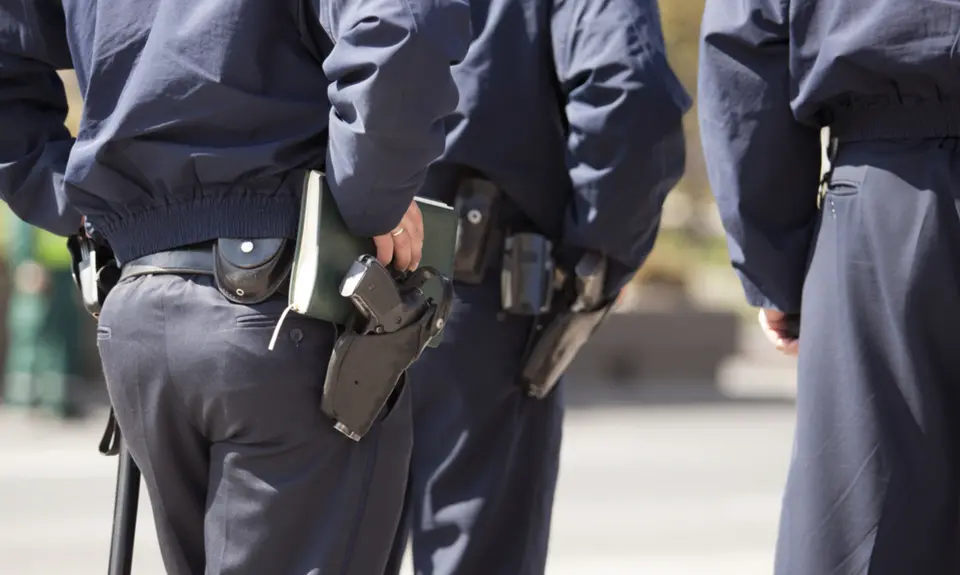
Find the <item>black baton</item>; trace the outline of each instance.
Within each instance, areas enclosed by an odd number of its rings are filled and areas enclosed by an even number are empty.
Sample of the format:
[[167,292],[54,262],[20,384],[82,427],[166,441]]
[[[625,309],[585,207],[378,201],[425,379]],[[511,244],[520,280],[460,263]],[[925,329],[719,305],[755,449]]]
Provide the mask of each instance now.
[[120,447],[112,533],[108,570],[108,575],[131,575],[139,497],[141,474],[139,469],[127,450],[125,443],[121,443]]

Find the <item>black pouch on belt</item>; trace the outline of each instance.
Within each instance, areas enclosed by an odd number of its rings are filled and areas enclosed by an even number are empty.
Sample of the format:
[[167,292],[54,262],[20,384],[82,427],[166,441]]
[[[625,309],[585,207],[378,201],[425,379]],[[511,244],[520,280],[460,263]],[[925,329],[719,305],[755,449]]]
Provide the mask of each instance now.
[[501,192],[492,182],[478,177],[466,177],[461,180],[456,193],[455,207],[460,218],[454,267],[454,279],[467,284],[476,285],[482,282],[494,251],[501,243],[502,233],[498,226],[501,204]]
[[337,339],[328,367],[321,406],[324,413],[336,422],[336,429],[355,441],[360,440],[371,428],[394,393],[400,389],[401,380],[406,370],[420,355],[432,336],[431,329],[435,313],[431,309],[415,323],[392,333],[376,334],[363,334],[350,330],[343,334]]
[[261,303],[276,294],[288,277],[293,263],[293,247],[289,240],[281,238],[269,239],[219,239],[214,246],[214,275],[217,288],[231,302],[243,305],[251,305]]

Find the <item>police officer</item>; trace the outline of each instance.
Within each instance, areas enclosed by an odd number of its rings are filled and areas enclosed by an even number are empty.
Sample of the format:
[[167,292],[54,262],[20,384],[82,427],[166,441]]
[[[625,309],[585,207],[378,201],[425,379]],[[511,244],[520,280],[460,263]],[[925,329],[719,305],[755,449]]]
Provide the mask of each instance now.
[[[430,168],[423,194],[461,207],[462,219],[459,261],[482,247],[466,236],[489,223],[489,255],[476,257],[477,270],[458,265],[455,306],[439,348],[427,350],[409,372],[413,386],[415,438],[404,528],[398,534],[392,568],[395,574],[411,531],[416,572],[436,575],[543,574],[545,566],[551,513],[558,472],[563,407],[562,386],[542,399],[529,398],[519,380],[534,319],[502,311],[501,275],[506,239],[511,232],[542,234],[554,242],[556,263],[568,273],[585,251],[599,252],[610,258],[604,299],[612,301],[652,248],[665,196],[682,175],[685,157],[681,120],[690,100],[667,63],[658,7],[654,0],[471,0],[475,39],[465,60],[454,69],[461,96],[459,107],[447,126],[447,148],[441,160]],[[500,192],[495,202],[487,202],[490,189]]]
[[58,417],[70,417],[78,414],[77,393],[81,375],[79,340],[80,309],[76,304],[76,290],[72,276],[70,256],[61,238],[25,223],[4,208],[7,261],[12,273],[13,283],[7,313],[8,344],[5,366],[4,404],[17,407],[37,407]]
[[[444,150],[443,118],[454,110],[458,97],[449,66],[464,55],[470,39],[468,6],[460,0],[129,0],[125,2],[0,0],[0,194],[22,219],[65,236],[78,230],[82,213],[110,245],[124,271],[101,311],[97,337],[106,381],[122,434],[143,476],[151,501],[166,571],[175,575],[340,573],[362,575],[383,571],[401,510],[412,435],[409,398],[401,396],[381,423],[357,444],[336,431],[320,410],[320,392],[336,329],[316,321],[286,321],[273,352],[266,351],[285,297],[249,305],[230,304],[212,279],[214,248],[226,239],[242,239],[251,257],[283,258],[277,246],[296,236],[305,169],[323,167],[343,217],[354,234],[376,238],[381,257],[404,269],[416,266],[424,236],[412,198],[422,183],[425,169]],[[63,126],[67,103],[55,69],[75,67],[85,106],[76,142]]]
[[[960,77],[957,73],[957,42],[960,37],[960,4],[953,2],[888,2],[825,0],[746,0],[742,2],[707,0],[703,22],[699,90],[701,132],[712,186],[726,227],[733,264],[741,278],[749,303],[761,309],[762,322],[780,348],[799,353],[796,439],[783,505],[776,557],[776,575],[880,575],[960,573],[960,397],[956,326],[960,319],[960,185]],[[831,167],[819,195],[822,127],[829,127]],[[799,313],[799,333],[788,328],[787,320]]]

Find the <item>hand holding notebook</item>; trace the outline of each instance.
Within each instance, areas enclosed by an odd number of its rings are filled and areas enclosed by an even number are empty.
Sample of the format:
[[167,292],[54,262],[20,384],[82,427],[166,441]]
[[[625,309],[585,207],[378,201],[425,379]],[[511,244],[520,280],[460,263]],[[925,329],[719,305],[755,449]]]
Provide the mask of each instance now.
[[389,233],[374,237],[373,240],[376,247],[376,256],[379,262],[385,266],[392,264],[394,268],[400,271],[416,270],[421,260],[424,240],[423,217],[416,200],[413,200],[407,210],[398,226]]
[[[322,173],[311,171],[305,179],[303,192],[300,224],[290,283],[288,310],[316,319],[344,325],[353,308],[350,300],[341,294],[341,285],[354,263],[364,254],[376,254],[382,264],[389,246],[391,261],[399,259],[401,264],[419,260],[419,267],[428,266],[447,278],[453,278],[453,264],[460,218],[451,206],[425,198],[415,197],[400,225],[388,234],[391,241],[379,240],[354,236],[348,231]],[[443,284],[432,280],[423,287],[424,294],[439,303],[443,298]],[[435,347],[442,340],[442,334],[431,339],[430,346]],[[415,255],[413,242],[417,242],[422,258]],[[406,251],[406,246],[410,246],[409,257]]]

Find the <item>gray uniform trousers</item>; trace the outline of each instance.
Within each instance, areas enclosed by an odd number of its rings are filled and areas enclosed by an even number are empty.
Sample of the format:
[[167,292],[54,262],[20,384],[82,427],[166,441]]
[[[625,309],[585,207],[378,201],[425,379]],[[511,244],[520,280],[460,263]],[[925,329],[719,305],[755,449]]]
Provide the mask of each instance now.
[[796,438],[783,507],[776,557],[776,575],[952,575],[960,573],[960,338],[960,147],[956,138],[841,143],[829,189],[823,201],[820,225],[803,293]]
[[121,431],[142,473],[156,522],[166,572],[177,575],[372,575],[383,571],[402,510],[412,439],[411,406],[406,389],[384,419],[358,444],[338,433],[320,410],[320,396],[330,353],[336,336],[334,326],[292,315],[286,319],[273,352],[266,348],[286,301],[277,298],[256,306],[232,305],[216,290],[211,277],[160,275],[125,279],[108,297],[99,322],[98,343],[109,392]]

